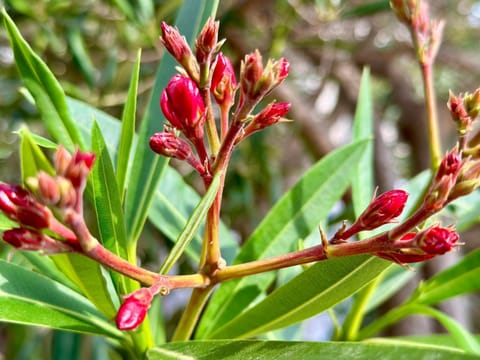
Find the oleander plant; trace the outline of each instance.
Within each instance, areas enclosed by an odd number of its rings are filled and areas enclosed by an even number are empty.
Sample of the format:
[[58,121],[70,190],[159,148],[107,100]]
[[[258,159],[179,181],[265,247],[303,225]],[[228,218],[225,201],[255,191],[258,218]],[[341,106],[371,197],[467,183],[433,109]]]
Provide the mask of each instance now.
[[[239,240],[222,220],[222,206],[230,190],[226,181],[230,166],[239,159],[235,152],[249,139],[281,122],[286,128],[296,120],[288,116],[293,104],[274,99],[292,69],[287,57],[265,58],[258,49],[250,49],[237,66],[221,49],[230,39],[220,39],[216,1],[185,1],[177,16],[176,25],[161,21],[159,43],[165,51],[142,119],[136,124],[141,52],[137,55],[120,120],[68,95],[43,59],[31,48],[5,8],[1,16],[25,95],[38,111],[48,135],[41,135],[26,126],[19,130],[20,183],[0,182],[0,234],[8,253],[0,262],[0,320],[8,326],[51,328],[57,340],[72,333],[78,344],[88,344],[89,351],[78,348],[68,358],[155,359],[324,359],[341,358],[370,359],[474,359],[480,355],[480,339],[468,329],[435,306],[441,302],[479,290],[480,252],[474,250],[419,285],[405,301],[385,312],[378,311],[383,301],[402,287],[408,277],[426,262],[458,250],[464,245],[453,210],[475,202],[480,181],[480,132],[476,123],[480,110],[480,91],[451,93],[447,106],[456,129],[446,150],[441,147],[432,72],[442,37],[444,22],[431,19],[426,0],[391,0],[391,14],[408,28],[422,78],[431,168],[397,187],[379,193],[373,180],[373,121],[369,69],[361,75],[352,141],[328,153],[306,171],[277,201],[247,238]],[[414,338],[381,337],[383,329],[412,315],[424,315],[439,322],[447,334]],[[334,325],[329,341],[310,341],[303,324],[322,313],[329,313]],[[165,256],[143,265],[139,253],[148,236],[152,242],[167,240]],[[179,317],[166,323],[165,303],[178,292],[189,295]],[[178,167],[188,170],[190,183],[181,175]],[[352,214],[334,209],[341,202]],[[289,146],[286,138],[276,146]],[[289,275],[279,278],[280,269]]]

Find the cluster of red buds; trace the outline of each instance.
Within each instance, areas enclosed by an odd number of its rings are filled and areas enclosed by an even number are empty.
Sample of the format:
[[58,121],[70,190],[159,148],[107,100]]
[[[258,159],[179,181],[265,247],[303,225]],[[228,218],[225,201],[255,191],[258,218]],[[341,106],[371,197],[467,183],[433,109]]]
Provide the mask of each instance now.
[[[241,65],[240,78],[238,83],[232,62],[220,49],[224,41],[218,41],[218,22],[209,19],[196,40],[194,52],[189,46],[185,38],[181,36],[178,29],[163,22],[161,26],[162,32],[162,42],[167,50],[182,67],[182,72],[173,76],[162,93],[160,100],[161,109],[168,122],[163,132],[154,134],[150,140],[150,146],[156,153],[186,161],[207,181],[212,174],[215,160],[219,158],[217,168],[224,167],[234,145],[254,132],[281,121],[291,107],[288,103],[271,103],[256,115],[252,115],[256,105],[268,94],[285,79],[289,71],[289,62],[283,58],[277,61],[269,60],[264,68],[259,50],[247,55]],[[219,134],[212,107],[212,98],[219,108],[221,116]],[[237,103],[232,119],[229,112]],[[238,91],[240,98],[235,103],[235,96]],[[185,139],[180,138],[177,131],[184,135]]]
[[67,151],[61,145],[56,152],[54,166],[55,175],[51,175],[44,171],[40,171],[36,177],[27,178],[26,188],[18,185],[0,183],[0,210],[10,219],[16,222],[20,226],[3,232],[3,240],[18,249],[42,251],[49,254],[63,252],[79,251],[80,247],[76,234],[64,224],[66,217],[75,212],[82,212],[83,194],[87,179],[95,158],[94,154],[77,151],[71,156]]

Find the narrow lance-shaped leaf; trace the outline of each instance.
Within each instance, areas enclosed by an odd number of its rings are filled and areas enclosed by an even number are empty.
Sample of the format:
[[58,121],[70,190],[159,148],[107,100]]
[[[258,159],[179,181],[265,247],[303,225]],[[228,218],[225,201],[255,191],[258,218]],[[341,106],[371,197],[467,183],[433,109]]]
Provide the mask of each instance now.
[[[101,132],[97,124],[93,124],[91,144],[96,156],[96,161],[89,179],[91,183],[93,203],[95,211],[101,241],[104,246],[109,250],[120,257],[134,263],[136,261],[135,257],[131,258],[126,245],[126,238],[125,223],[122,210],[120,195],[115,181],[111,181],[115,176],[111,159]],[[129,293],[135,288],[130,280],[119,274],[111,270],[112,279],[117,289],[123,294]]]
[[258,304],[224,325],[211,332],[210,338],[245,338],[291,325],[323,312],[352,295],[379,275],[385,268],[387,262],[381,259],[367,256],[357,256],[323,261],[314,265],[275,291]]
[[[371,200],[373,195],[374,180],[373,147],[373,142],[370,142],[364,154],[356,166],[356,173],[352,180],[352,199],[355,212],[355,216],[359,216],[363,210],[367,207]],[[353,136],[354,141],[373,138],[373,106],[370,87],[370,73],[368,68],[364,68],[362,75],[360,87],[354,119]]]
[[[312,231],[316,231],[318,226],[328,215],[332,207],[340,198],[350,183],[351,177],[354,173],[355,165],[361,157],[368,144],[368,139],[339,149],[329,154],[310,169],[278,202],[267,215],[245,244],[234,263],[242,263],[285,253],[299,239],[306,238]],[[198,338],[208,337],[214,331],[238,315],[260,294],[265,291],[276,275],[273,271],[257,275],[229,281],[221,285],[213,297],[201,322],[197,334]]]
[[0,321],[48,327],[53,328],[95,334],[121,339],[124,335],[119,331],[90,303],[77,293],[57,282],[19,266],[0,260]]
[[304,360],[321,360],[342,359],[369,360],[373,359],[394,360],[428,359],[445,360],[472,360],[478,358],[453,348],[443,347],[433,347],[429,345],[404,341],[380,341],[358,342],[311,342],[260,341],[212,340],[214,341],[207,341],[173,342],[150,350],[147,355],[149,360],[189,359],[196,360],[225,359],[231,360],[260,359],[290,360],[300,358]]
[[49,133],[60,143],[72,150],[75,143],[81,148],[84,149],[85,145],[80,136],[77,128],[71,118],[66,104],[64,91],[52,73],[38,55],[34,52],[23,38],[12,20],[3,8],[2,12],[4,28],[6,30],[14,53],[15,61],[20,73],[22,81],[34,98],[38,109]]
[[140,66],[141,52],[139,49],[132,73],[126,102],[123,110],[121,126],[121,133],[116,164],[116,175],[117,183],[121,198],[121,202],[122,204],[125,190],[125,184],[129,165],[130,153],[135,133],[136,106],[138,86]]
[[422,283],[412,295],[408,302],[420,304],[431,305],[447,300],[452,297],[477,291],[480,289],[480,248],[464,257],[461,261],[436,275]]

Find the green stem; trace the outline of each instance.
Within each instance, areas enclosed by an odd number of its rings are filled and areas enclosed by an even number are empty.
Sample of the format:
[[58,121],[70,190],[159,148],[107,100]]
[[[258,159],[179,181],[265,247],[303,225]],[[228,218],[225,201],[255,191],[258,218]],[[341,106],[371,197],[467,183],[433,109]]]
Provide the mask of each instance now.
[[186,308],[183,313],[179,323],[172,338],[172,341],[185,341],[189,340],[193,333],[195,327],[202,311],[213,289],[213,286],[207,286],[209,287],[193,289],[191,296]]
[[374,321],[362,329],[357,335],[357,340],[361,340],[372,337],[378,333],[383,329],[407,316],[412,314],[411,308],[406,305],[402,305],[389,311],[385,315],[378,319]]
[[357,339],[359,330],[363,321],[365,314],[365,310],[368,304],[368,302],[374,293],[377,287],[381,282],[383,278],[383,272],[378,277],[368,284],[358,293],[348,314],[343,324],[343,332],[342,330],[343,340],[350,341],[354,341]]
[[441,148],[439,132],[435,91],[433,82],[432,63],[430,62],[420,63],[424,87],[424,93],[426,105],[428,133],[431,159],[431,167],[434,171],[438,168],[441,158]]

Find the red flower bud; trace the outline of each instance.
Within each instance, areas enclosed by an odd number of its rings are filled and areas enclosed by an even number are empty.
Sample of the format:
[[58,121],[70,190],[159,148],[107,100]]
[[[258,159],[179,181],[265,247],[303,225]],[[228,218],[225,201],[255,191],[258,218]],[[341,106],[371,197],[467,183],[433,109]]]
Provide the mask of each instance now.
[[371,230],[390,222],[401,214],[408,198],[408,193],[403,190],[392,190],[382,194],[373,200],[360,216],[352,227],[357,226],[364,230]]
[[437,225],[429,228],[423,231],[419,232],[415,238],[419,248],[427,254],[432,255],[440,255],[450,251],[455,247],[459,239],[459,235],[452,227],[446,228],[442,228]]
[[86,152],[81,152],[77,149],[73,155],[71,155],[60,145],[55,155],[55,167],[57,174],[63,176],[72,182],[73,186],[78,189],[84,185],[89,174],[93,166],[95,158],[95,154]]
[[238,141],[242,140],[251,134],[264,128],[272,125],[282,120],[283,117],[287,114],[291,107],[291,103],[278,103],[272,102],[264,108],[261,112],[257,114],[249,125],[245,128],[241,138]]
[[161,132],[153,135],[150,139],[149,143],[152,150],[157,153],[168,157],[172,157],[176,158],[180,160],[185,160],[192,156],[192,151],[190,145],[184,140],[180,138],[174,134],[167,132]]
[[217,46],[219,25],[219,21],[214,21],[213,18],[209,18],[200,33],[197,39],[195,44],[196,50],[195,50],[197,61],[201,64],[206,62],[214,51],[216,50]]
[[6,242],[18,249],[30,251],[40,251],[49,254],[53,254],[74,251],[68,244],[55,240],[40,232],[24,228],[14,228],[4,232],[2,238]]
[[168,52],[174,57],[177,62],[181,64],[193,79],[198,80],[198,65],[196,62],[192,52],[184,36],[182,36],[177,28],[171,26],[164,22],[162,22],[161,25],[162,35],[161,40]]
[[0,183],[0,209],[8,218],[17,222],[21,225],[38,229],[48,228],[50,222],[51,214],[47,207],[41,204],[26,190],[20,186],[4,183]]
[[143,322],[151,305],[153,298],[153,294],[149,288],[142,288],[124,297],[125,300],[119,309],[116,318],[116,324],[118,329],[123,330],[134,330]]
[[216,101],[220,105],[226,104],[230,105],[233,104],[233,100],[236,87],[237,84],[233,66],[229,58],[224,55],[223,53],[219,53],[216,57],[214,65],[211,83],[211,91]]
[[173,76],[165,89],[162,93],[160,103],[162,111],[172,126],[185,133],[188,138],[195,137],[203,137],[203,126],[205,119],[205,107],[198,88],[194,81],[183,75],[178,74]]

